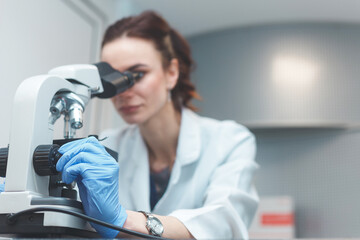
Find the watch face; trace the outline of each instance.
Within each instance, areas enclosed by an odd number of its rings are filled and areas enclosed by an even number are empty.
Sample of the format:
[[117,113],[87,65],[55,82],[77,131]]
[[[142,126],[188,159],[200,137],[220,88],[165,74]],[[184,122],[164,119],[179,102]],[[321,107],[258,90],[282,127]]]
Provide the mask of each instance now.
[[152,234],[159,236],[161,236],[163,232],[163,226],[159,219],[158,219],[154,217],[149,219],[148,220],[148,225]]

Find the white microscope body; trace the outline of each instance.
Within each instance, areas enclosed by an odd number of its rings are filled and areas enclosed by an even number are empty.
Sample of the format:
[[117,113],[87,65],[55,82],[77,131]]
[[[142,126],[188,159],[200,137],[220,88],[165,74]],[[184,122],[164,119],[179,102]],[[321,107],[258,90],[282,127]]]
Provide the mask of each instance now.
[[[60,117],[61,113],[65,114],[65,138],[72,138],[76,129],[82,127],[82,112],[93,94],[103,92],[103,87],[97,66],[90,65],[69,65],[53,69],[46,75],[41,75],[29,78],[23,81],[16,91],[14,100],[13,111],[6,175],[5,191],[0,194],[0,215],[17,212],[35,207],[52,206],[68,209],[73,211],[82,212],[82,209],[66,202],[64,204],[52,201],[57,198],[49,196],[49,176],[39,176],[35,171],[33,165],[33,154],[37,146],[47,144],[53,144],[53,129],[56,119]],[[43,212],[43,227],[53,227],[89,230],[89,224],[83,220],[66,214],[54,212]]]

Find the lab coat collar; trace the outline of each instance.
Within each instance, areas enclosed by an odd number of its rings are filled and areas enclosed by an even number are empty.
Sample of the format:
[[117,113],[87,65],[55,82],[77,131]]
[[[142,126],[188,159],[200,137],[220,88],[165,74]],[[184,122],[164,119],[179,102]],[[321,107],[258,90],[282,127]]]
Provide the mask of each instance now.
[[175,185],[179,180],[181,173],[183,167],[192,163],[199,159],[201,142],[200,133],[200,129],[198,116],[193,112],[187,108],[183,108],[182,111],[181,125],[180,130],[177,150],[176,154],[176,158],[171,175],[170,182],[171,185]]
[[[135,127],[133,133],[131,146],[133,146],[130,162],[129,171],[127,171],[127,177],[132,180],[130,189],[134,206],[139,209],[146,211],[150,211],[149,173],[149,166],[147,149],[138,127]],[[172,172],[169,186],[177,183],[180,177],[182,167],[192,163],[199,159],[201,142],[200,129],[198,116],[193,112],[187,108],[183,108],[182,113],[180,130],[177,150],[175,163]]]
[[182,108],[182,114],[180,131],[177,150],[177,156],[176,161],[182,165],[186,165],[191,163],[197,160],[200,154],[200,146],[201,142],[200,133],[199,120],[197,115],[193,112],[186,108]]
[[[176,161],[181,165],[186,165],[191,163],[197,160],[200,154],[201,138],[200,133],[199,118],[197,114],[186,108],[182,109],[181,123],[177,149],[176,154]],[[135,161],[133,163],[137,165],[141,164],[145,164],[144,158],[145,156],[148,164],[148,160],[147,149],[145,143],[141,135],[138,127],[135,127],[133,134],[133,144],[132,155]]]
[[149,171],[148,152],[144,141],[141,135],[138,127],[134,127],[131,138],[132,140],[129,146],[133,147],[132,148],[132,152],[130,156],[128,169],[126,173],[130,183],[130,192],[133,204],[136,210],[150,211],[150,193],[149,188],[150,184],[149,175]]

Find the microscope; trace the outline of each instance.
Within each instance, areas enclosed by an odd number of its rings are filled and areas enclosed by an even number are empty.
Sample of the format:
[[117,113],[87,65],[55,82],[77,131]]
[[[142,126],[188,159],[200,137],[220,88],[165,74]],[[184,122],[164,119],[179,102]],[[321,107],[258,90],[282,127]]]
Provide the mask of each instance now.
[[[0,234],[8,234],[23,237],[100,237],[90,226],[88,222],[77,217],[59,212],[42,211],[25,214],[19,217],[14,221],[9,221],[9,214],[15,213],[33,208],[52,207],[59,209],[65,209],[80,213],[84,212],[81,203],[77,198],[78,194],[74,188],[74,184],[67,185],[61,182],[61,175],[56,170],[56,162],[62,156],[57,151],[62,145],[74,139],[76,131],[83,126],[83,113],[87,104],[93,97],[108,98],[125,91],[133,86],[135,81],[141,77],[142,73],[121,72],[114,70],[108,63],[102,62],[96,64],[68,65],[51,69],[48,74],[31,77],[23,81],[17,89],[14,100],[9,146],[0,149],[0,177],[6,177],[5,191],[0,194]],[[53,140],[54,124],[61,116],[64,116],[64,139]],[[106,149],[116,159],[116,152]]]

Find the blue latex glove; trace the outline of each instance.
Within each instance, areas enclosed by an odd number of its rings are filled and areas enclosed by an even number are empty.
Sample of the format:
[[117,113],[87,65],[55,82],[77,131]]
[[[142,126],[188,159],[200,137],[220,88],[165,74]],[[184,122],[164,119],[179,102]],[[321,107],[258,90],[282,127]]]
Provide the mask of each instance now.
[[[80,196],[86,214],[91,217],[122,227],[126,220],[127,214],[124,208],[120,205],[119,198],[119,185],[118,187],[119,166],[117,162],[108,154],[104,147],[100,144],[96,138],[92,137],[89,138],[73,141],[62,146],[58,151],[63,155],[59,160],[56,166],[57,170],[62,173],[62,180],[68,184],[74,181],[78,184]],[[91,224],[103,238],[112,238],[116,237],[119,231],[111,229],[92,223]]]
[[5,182],[1,183],[0,184],[0,193],[3,192],[4,192],[5,184]]

